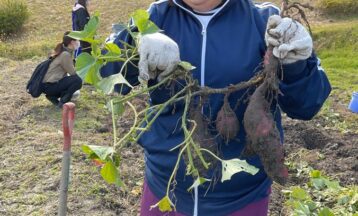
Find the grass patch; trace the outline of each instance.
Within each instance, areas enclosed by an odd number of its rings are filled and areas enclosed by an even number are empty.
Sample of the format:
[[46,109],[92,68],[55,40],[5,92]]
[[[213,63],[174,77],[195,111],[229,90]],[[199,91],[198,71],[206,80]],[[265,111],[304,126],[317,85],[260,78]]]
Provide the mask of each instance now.
[[[0,40],[0,57],[3,57],[18,60],[28,59],[37,56],[43,57],[48,55],[58,42],[60,42],[64,32],[71,29],[72,24],[71,17],[71,12],[74,1],[52,0],[50,2],[42,0],[29,0],[27,2],[30,13],[30,17],[23,29],[18,35],[9,37],[5,39]],[[106,37],[110,35],[112,23],[127,22],[131,13],[138,8],[146,9],[153,0],[143,0],[139,1],[131,0],[108,0],[104,1],[92,1],[90,11],[92,14],[96,11],[100,12],[101,16],[101,22],[100,35]]]
[[20,30],[27,19],[28,19],[29,15],[27,5],[24,1],[0,0],[0,34],[9,35],[7,34],[15,33]]
[[358,1],[356,0],[319,0],[317,6],[325,13],[331,15],[336,15],[334,16],[340,15],[355,14],[358,10]]
[[331,83],[333,90],[331,95],[318,116],[324,119],[326,127],[334,128],[344,133],[349,132],[358,133],[358,116],[350,112],[347,108],[353,92],[358,91],[358,60],[357,56],[358,44],[358,20],[354,20],[352,21],[348,21],[330,24],[326,24],[318,26],[314,26],[314,37],[318,54],[321,59],[323,68],[325,69]]
[[[340,93],[348,93],[350,96],[353,91],[358,91],[358,60],[357,56],[358,44],[358,21],[352,21],[348,22],[342,22],[334,24],[327,24],[314,27],[314,37],[316,44],[318,54],[322,61],[322,64],[326,71],[335,90],[341,90]],[[346,100],[350,97],[345,97]]]

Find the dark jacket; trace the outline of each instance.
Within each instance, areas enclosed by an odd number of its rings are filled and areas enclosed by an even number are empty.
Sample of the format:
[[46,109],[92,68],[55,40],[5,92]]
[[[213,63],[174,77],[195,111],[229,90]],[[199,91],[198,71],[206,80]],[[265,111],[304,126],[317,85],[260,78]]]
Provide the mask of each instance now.
[[[226,0],[223,6],[212,19],[207,27],[203,26],[195,16],[193,11],[185,5],[182,0],[174,0],[174,6],[168,5],[168,1],[162,0],[152,4],[149,10],[151,19],[168,36],[178,43],[182,60],[192,63],[196,68],[193,72],[193,76],[204,86],[220,88],[248,80],[254,75],[263,60],[266,48],[264,37],[268,16],[279,13],[279,9],[269,4],[254,5],[250,0]],[[284,78],[280,85],[282,94],[272,108],[276,123],[283,140],[283,131],[281,123],[281,110],[290,117],[298,119],[309,120],[317,113],[330,93],[330,85],[317,57],[313,53],[310,58],[288,65],[283,66]],[[158,198],[162,198],[165,194],[167,184],[175,163],[179,150],[169,151],[183,141],[183,133],[178,124],[183,112],[183,106],[177,106],[166,110],[140,139],[139,144],[144,148],[146,165],[145,174],[149,187]],[[231,181],[219,182],[211,189],[207,191],[207,187],[199,187],[199,215],[212,216],[227,215],[267,196],[272,182],[266,174],[258,156],[247,159],[249,163],[261,169],[255,176],[245,173],[234,174]],[[175,199],[176,207],[179,212],[188,215],[192,215],[194,204],[193,195],[186,190],[193,184],[193,179],[189,176],[185,176],[185,165],[182,160],[176,176]],[[227,144],[222,140],[217,140],[224,159],[238,158],[245,145],[246,135],[242,122],[247,104],[243,103],[235,111],[240,123],[240,130],[237,138]],[[223,103],[223,95],[212,95],[209,100],[211,111],[203,110],[214,121],[218,111]],[[155,89],[150,95],[152,104],[161,103],[168,99],[169,90],[163,89]],[[108,63],[100,72],[104,77],[120,71],[122,63]],[[126,77],[132,84],[138,84],[136,67],[129,67]],[[233,108],[245,91],[240,91],[230,95],[229,102]],[[120,45],[120,40],[130,41],[127,32],[122,32],[114,42]],[[150,81],[148,85],[153,85],[156,81]]]
[[[73,31],[80,31],[84,30],[85,25],[87,24],[90,19],[90,15],[86,8],[81,5],[77,3],[73,8],[72,13],[72,27]],[[91,45],[87,42],[81,41],[81,50],[86,52],[90,52],[90,49]]]

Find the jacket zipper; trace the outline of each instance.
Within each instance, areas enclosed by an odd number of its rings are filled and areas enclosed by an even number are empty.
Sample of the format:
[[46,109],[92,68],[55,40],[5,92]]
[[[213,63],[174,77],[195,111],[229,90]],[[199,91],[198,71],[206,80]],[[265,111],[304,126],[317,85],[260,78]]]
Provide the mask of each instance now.
[[[207,36],[207,28],[212,19],[210,19],[206,26],[201,23],[201,22],[192,11],[189,10],[182,6],[183,5],[178,4],[176,0],[173,0],[173,1],[177,6],[186,11],[197,19],[197,21],[201,24],[202,28],[201,35],[202,33],[202,44],[201,63],[201,67],[200,84],[201,86],[205,86],[205,72],[206,54]],[[220,9],[213,14],[212,18],[216,16],[216,14],[220,12],[222,10]],[[223,9],[226,5],[230,0],[227,0],[222,7]]]
[[[201,24],[202,28],[201,35],[202,33],[202,44],[201,63],[201,74],[200,79],[201,77],[200,84],[202,87],[205,86],[205,71],[206,55],[207,35],[207,28],[209,24],[213,17],[215,17],[216,14],[222,10],[219,10],[213,14],[212,18],[209,21],[206,26],[198,19],[194,13],[180,5],[175,1],[177,0],[173,0],[174,3],[181,8],[186,11],[197,19],[200,24]],[[197,185],[194,189],[195,193],[194,194],[195,198],[194,201],[194,205],[193,216],[198,216],[198,189]],[[231,0],[227,0],[224,4],[222,8],[226,6],[226,4]]]
[[206,54],[207,36],[207,26],[202,25],[202,45],[201,62],[201,80],[200,84],[202,87],[205,86],[205,70]]

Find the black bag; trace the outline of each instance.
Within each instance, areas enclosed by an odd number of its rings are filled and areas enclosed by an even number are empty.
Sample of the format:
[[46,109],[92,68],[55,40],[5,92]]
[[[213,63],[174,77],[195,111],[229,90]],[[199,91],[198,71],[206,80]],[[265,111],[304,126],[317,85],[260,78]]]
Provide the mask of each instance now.
[[48,70],[49,66],[53,59],[51,56],[50,58],[42,62],[37,66],[32,75],[26,86],[26,90],[32,97],[36,98],[40,96],[42,92],[41,88],[41,84]]

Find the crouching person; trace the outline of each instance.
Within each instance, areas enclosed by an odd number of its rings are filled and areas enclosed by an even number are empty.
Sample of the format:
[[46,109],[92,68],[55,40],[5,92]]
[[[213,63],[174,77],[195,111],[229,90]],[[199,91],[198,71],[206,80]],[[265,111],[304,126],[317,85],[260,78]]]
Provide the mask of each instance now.
[[73,51],[79,47],[79,41],[72,38],[68,36],[69,32],[66,32],[63,37],[63,41],[57,45],[52,55],[53,59],[45,76],[42,82],[42,91],[46,96],[49,101],[56,106],[61,107],[75,97],[78,97],[79,93],[78,89],[79,90],[82,86],[82,80],[76,73],[72,56]]

